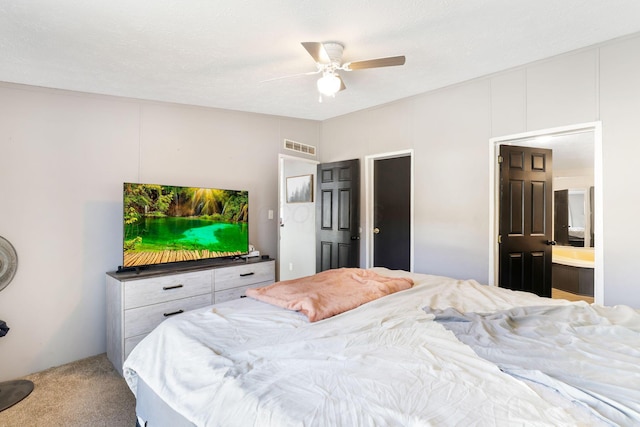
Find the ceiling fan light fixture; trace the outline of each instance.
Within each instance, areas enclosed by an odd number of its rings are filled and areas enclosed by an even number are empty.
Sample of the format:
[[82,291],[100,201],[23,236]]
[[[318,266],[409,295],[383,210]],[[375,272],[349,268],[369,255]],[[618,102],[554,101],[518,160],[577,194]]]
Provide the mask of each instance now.
[[340,90],[341,85],[341,81],[339,77],[335,73],[331,72],[332,73],[324,73],[322,77],[317,81],[317,87],[320,93],[326,96],[334,97],[336,93]]

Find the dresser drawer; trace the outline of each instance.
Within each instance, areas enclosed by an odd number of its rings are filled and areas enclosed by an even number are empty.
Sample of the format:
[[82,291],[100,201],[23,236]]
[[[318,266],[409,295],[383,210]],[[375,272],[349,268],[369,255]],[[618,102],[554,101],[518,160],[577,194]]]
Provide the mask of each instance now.
[[136,280],[127,281],[124,287],[124,310],[128,309],[185,298],[212,292],[212,273],[210,270],[187,273],[168,275]]
[[125,310],[124,315],[124,339],[135,336],[148,333],[163,321],[180,310],[185,311],[207,306],[212,304],[212,298],[211,293],[206,294],[142,307]]
[[274,283],[273,279],[265,282],[252,284],[229,289],[215,292],[214,297],[214,303],[218,304],[219,303],[231,300],[246,297],[245,293],[247,289],[252,288],[256,288],[270,285]]
[[225,290],[215,292],[214,297],[214,303],[218,304],[219,303],[231,300],[245,297],[245,290],[252,287],[256,285],[245,285],[247,286],[242,286]]
[[215,277],[215,290],[216,292],[242,286],[246,286],[264,282],[269,282],[273,283],[275,276],[275,261],[265,262],[248,264],[218,269],[214,271]]

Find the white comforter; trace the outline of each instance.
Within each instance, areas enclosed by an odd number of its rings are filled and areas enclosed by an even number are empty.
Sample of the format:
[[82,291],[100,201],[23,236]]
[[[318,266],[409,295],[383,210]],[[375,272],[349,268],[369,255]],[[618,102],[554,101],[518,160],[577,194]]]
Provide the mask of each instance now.
[[557,391],[591,408],[595,416],[601,416],[602,420],[617,425],[640,425],[640,313],[626,306],[604,307],[581,303],[562,306],[519,307],[487,314],[471,313],[460,313],[452,309],[442,311],[425,308],[426,312],[435,314],[435,320],[441,323],[480,356],[498,365],[502,371]]
[[503,310],[511,307],[569,303],[539,298],[534,295],[480,285],[475,282],[380,269],[375,270],[384,275],[409,275],[416,283],[413,288],[377,300],[323,321],[311,323],[301,314],[246,298],[183,314],[166,320],[136,347],[124,364],[125,378],[135,395],[138,376],[175,410],[198,426],[338,426],[513,425],[572,425],[595,422],[588,415],[557,396],[543,398],[524,383],[500,371],[496,365],[482,359],[420,308],[426,306],[442,309],[453,306],[461,312]]

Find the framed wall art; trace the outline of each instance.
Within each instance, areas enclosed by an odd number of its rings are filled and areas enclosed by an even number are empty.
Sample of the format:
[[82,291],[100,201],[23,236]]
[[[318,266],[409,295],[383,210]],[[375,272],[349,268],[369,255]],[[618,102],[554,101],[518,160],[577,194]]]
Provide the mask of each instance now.
[[313,202],[313,174],[299,176],[287,177],[286,182],[286,199],[287,203],[309,203]]

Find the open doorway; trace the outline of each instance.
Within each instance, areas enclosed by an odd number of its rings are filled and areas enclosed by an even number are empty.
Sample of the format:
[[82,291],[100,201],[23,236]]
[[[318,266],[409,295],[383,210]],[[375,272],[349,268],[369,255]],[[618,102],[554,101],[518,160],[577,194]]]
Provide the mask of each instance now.
[[[553,247],[554,257],[553,272],[560,270],[556,277],[561,279],[563,284],[570,280],[562,274],[584,275],[590,263],[591,267],[593,302],[602,303],[604,294],[602,253],[604,244],[602,230],[603,207],[602,200],[602,163],[601,122],[594,122],[494,138],[490,140],[490,248],[489,283],[494,285],[499,283],[500,264],[499,247],[500,188],[498,154],[502,145],[514,145],[526,147],[549,148],[553,150],[553,190],[566,190],[574,196],[574,219],[571,225],[574,245],[557,245]],[[553,292],[565,299],[572,298],[572,294],[589,294],[585,287],[579,289],[577,284],[575,289],[570,288],[568,292]],[[571,273],[557,265],[566,261],[573,264]],[[574,261],[558,258],[565,257],[589,258],[589,254],[581,254],[590,252],[591,261],[579,260]],[[578,195],[580,195],[584,209],[580,213],[576,212]],[[550,224],[556,235],[555,224]],[[548,209],[554,209],[553,205]]]

